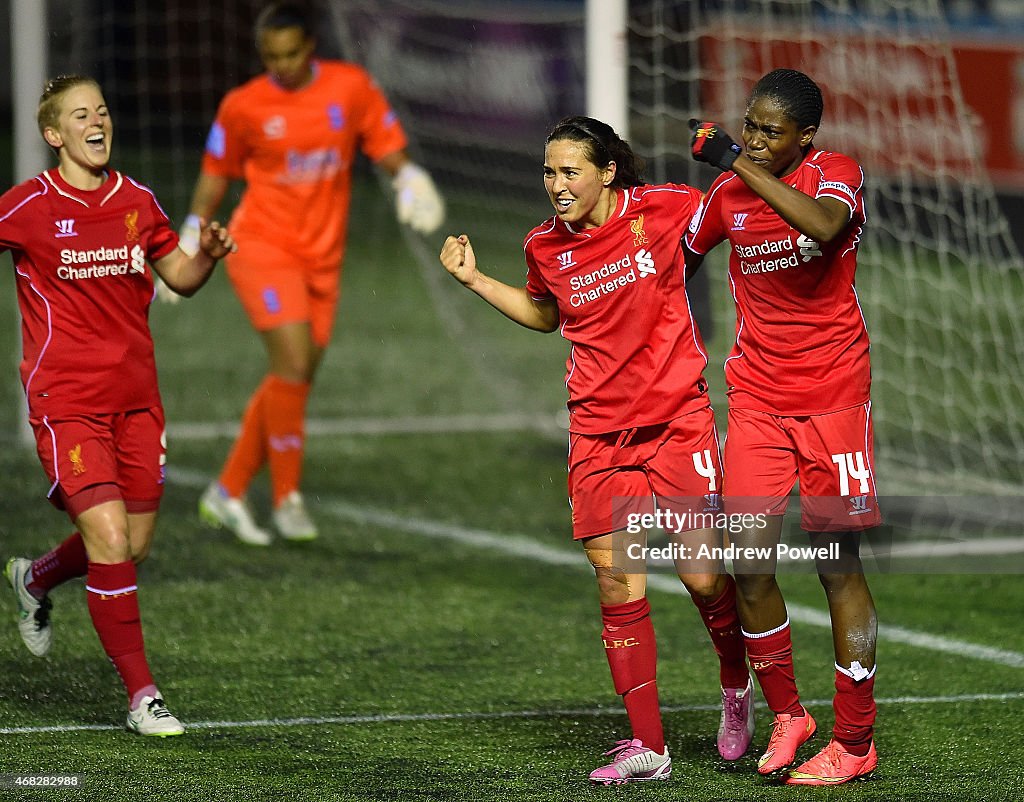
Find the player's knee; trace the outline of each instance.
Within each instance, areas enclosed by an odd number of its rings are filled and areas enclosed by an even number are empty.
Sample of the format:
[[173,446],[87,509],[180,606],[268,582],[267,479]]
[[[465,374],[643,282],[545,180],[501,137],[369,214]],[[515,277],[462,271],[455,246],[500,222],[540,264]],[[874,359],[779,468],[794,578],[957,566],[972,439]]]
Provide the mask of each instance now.
[[112,527],[99,530],[91,529],[87,531],[84,527],[80,527],[90,560],[98,562],[112,563],[125,562],[133,559],[131,543],[127,531],[117,527]]
[[745,574],[737,573],[735,577],[738,597],[748,606],[753,606],[760,603],[775,591],[776,582],[774,574]]
[[625,603],[631,600],[631,591],[629,575],[623,569],[610,566],[595,566],[595,574],[598,586],[600,600],[602,604],[608,605]]
[[709,600],[718,597],[725,589],[725,582],[724,575],[720,574],[710,573],[706,574],[680,574],[680,579],[692,597]]
[[137,566],[147,559],[150,553],[151,543],[147,541],[146,543],[140,544],[132,544],[131,559]]
[[866,586],[866,579],[861,571],[852,569],[847,565],[842,566],[819,566],[819,581],[827,594],[841,594],[857,590]]

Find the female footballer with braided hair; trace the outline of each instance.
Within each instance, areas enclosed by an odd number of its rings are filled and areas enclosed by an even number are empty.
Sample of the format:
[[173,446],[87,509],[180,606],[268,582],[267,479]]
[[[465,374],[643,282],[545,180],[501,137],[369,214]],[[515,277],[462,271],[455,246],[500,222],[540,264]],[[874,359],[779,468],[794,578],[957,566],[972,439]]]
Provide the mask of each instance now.
[[696,269],[707,252],[726,239],[731,245],[729,275],[737,310],[737,337],[725,366],[729,399],[728,432],[724,456],[726,513],[767,513],[770,524],[733,535],[737,547],[760,547],[772,559],[734,561],[740,615],[750,663],[776,721],[758,770],[765,775],[785,772],[795,760],[797,749],[815,733],[816,723],[799,701],[794,675],[788,612],[774,574],[787,498],[799,479],[803,528],[822,550],[816,564],[831,613],[835,658],[834,736],[822,751],[786,775],[788,785],[831,785],[869,776],[878,763],[872,734],[876,710],[873,692],[878,618],[859,557],[861,531],[880,523],[874,480],[868,336],[854,286],[857,250],[865,220],[862,168],[849,157],[813,146],[823,110],[822,91],[805,73],[778,68],[757,81],[746,108],[740,149],[717,124],[693,120],[692,155],[725,171],[712,185],[686,236],[688,272]]
[[[568,481],[574,539],[581,541],[596,574],[603,625],[602,638],[616,691],[622,696],[633,733],[609,752],[613,761],[589,775],[596,785],[667,778],[672,770],[658,705],[655,637],[646,594],[645,561],[635,556],[646,543],[646,527],[629,525],[657,512],[674,513],[669,527],[678,543],[696,554],[700,546],[721,546],[721,533],[715,526],[720,476],[718,442],[703,370],[708,361],[686,297],[681,237],[700,202],[700,191],[681,184],[644,185],[632,149],[607,124],[588,117],[571,117],[558,122],[546,138],[544,184],[556,214],[527,234],[524,245],[528,269],[525,287],[512,287],[481,273],[468,236],[448,236],[439,258],[457,280],[521,326],[547,333],[559,329],[572,346],[567,363],[570,420]],[[718,560],[679,560],[675,567],[704,621],[719,657],[723,709],[717,744],[723,758],[734,761],[745,753],[753,733],[752,692],[735,605],[735,584]]]

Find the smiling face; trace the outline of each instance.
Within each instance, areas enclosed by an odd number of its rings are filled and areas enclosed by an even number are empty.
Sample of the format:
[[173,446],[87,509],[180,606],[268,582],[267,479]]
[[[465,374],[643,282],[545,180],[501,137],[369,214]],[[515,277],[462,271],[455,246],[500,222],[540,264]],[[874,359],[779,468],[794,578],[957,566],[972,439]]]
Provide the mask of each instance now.
[[544,176],[545,187],[559,219],[582,228],[590,228],[602,225],[614,211],[617,199],[617,191],[610,188],[616,172],[615,162],[610,162],[606,168],[600,168],[591,161],[585,143],[566,139],[550,140],[545,149]]
[[108,108],[99,87],[92,83],[81,83],[67,89],[58,98],[56,122],[43,128],[43,136],[47,143],[57,151],[62,175],[74,186],[86,188],[96,185],[96,178],[101,181],[110,158],[113,128]]
[[802,162],[806,149],[810,145],[817,130],[815,126],[799,127],[797,123],[773,97],[763,95],[753,99],[746,110],[742,135],[747,158],[778,177],[786,176]]
[[313,77],[311,62],[315,48],[315,40],[305,35],[300,26],[282,28],[267,28],[260,33],[258,39],[259,55],[264,66],[276,83],[288,90],[294,90],[306,85]]

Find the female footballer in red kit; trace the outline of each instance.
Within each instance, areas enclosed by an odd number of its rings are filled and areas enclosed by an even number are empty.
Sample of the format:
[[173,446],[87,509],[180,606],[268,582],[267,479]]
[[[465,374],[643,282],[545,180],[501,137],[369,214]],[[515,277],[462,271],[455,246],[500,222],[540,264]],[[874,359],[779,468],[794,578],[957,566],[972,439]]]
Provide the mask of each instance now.
[[725,366],[729,403],[725,456],[724,508],[729,515],[766,512],[769,525],[733,534],[735,545],[777,551],[788,496],[799,479],[803,529],[810,533],[811,543],[841,556],[817,561],[831,616],[835,657],[834,727],[831,740],[819,753],[790,771],[798,748],[814,734],[817,725],[796,692],[788,611],[775,577],[776,560],[735,560],[739,609],[749,661],[776,720],[758,769],[764,775],[784,774],[788,785],[833,785],[869,776],[876,767],[874,682],[877,617],[859,555],[861,531],[880,523],[874,479],[868,336],[854,285],[857,250],[865,220],[862,168],[852,158],[813,146],[823,111],[822,93],[814,81],[799,71],[778,68],[763,77],[753,88],[745,112],[741,149],[716,124],[691,120],[693,155],[724,170],[709,190],[686,236],[688,271],[696,270],[707,251],[727,239],[731,247],[729,277],[737,312],[736,341]]
[[[588,117],[569,117],[556,124],[546,139],[543,181],[556,214],[525,236],[526,286],[512,287],[482,273],[468,236],[447,237],[439,259],[452,276],[518,324],[542,332],[560,331],[571,344],[566,377],[570,418],[568,486],[574,534],[595,570],[603,625],[602,638],[616,692],[622,695],[633,734],[611,749],[612,761],[590,773],[596,785],[667,778],[672,768],[657,701],[655,636],[646,595],[645,563],[631,559],[632,547],[646,543],[645,532],[626,525],[631,516],[668,509],[683,516],[717,511],[721,477],[717,436],[703,371],[708,361],[685,294],[682,236],[701,199],[699,190],[680,184],[644,185],[632,149],[608,125]],[[752,684],[746,666],[735,603],[735,583],[718,561],[676,560],[676,568],[703,619],[720,659],[723,710],[717,745],[724,759],[735,760],[744,754],[753,734]],[[722,545],[721,534],[701,517],[701,525],[678,526],[672,537],[689,547]]]
[[136,566],[149,552],[163,487],[165,464],[164,419],[147,316],[155,286],[146,263],[176,292],[190,296],[206,282],[217,261],[235,248],[229,233],[217,223],[202,223],[197,252],[191,257],[178,248],[178,238],[151,190],[109,167],[113,135],[111,116],[98,83],[87,76],[69,75],[47,82],[36,114],[41,135],[56,154],[60,165],[8,190],[0,199],[0,248],[12,251],[22,323],[23,358],[20,369],[39,457],[50,483],[48,498],[71,517],[77,530],[49,553],[35,560],[10,558],[4,572],[16,595],[21,635],[31,654],[45,656],[52,643],[49,591],[70,579],[85,575],[88,610],[104,650],[122,678],[128,694],[128,730],[145,736],[174,736],[185,730],[169,711],[151,675],[144,649],[137,594]]

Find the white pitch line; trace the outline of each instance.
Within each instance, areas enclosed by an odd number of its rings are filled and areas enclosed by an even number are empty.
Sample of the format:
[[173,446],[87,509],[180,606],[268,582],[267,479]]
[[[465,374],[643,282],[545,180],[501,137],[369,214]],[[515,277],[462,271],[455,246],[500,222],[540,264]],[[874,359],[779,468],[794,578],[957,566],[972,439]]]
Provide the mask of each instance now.
[[[413,533],[435,538],[446,539],[548,564],[590,570],[583,552],[549,546],[523,534],[502,533],[398,515],[386,511],[326,499],[321,508],[340,519]],[[1024,653],[990,647],[887,624],[879,624],[879,639],[1017,668],[1024,668]],[[827,611],[796,604],[786,603],[792,621],[831,629],[831,620]],[[168,474],[170,481],[191,487],[203,487],[211,480],[207,474],[194,470],[172,467]],[[684,594],[686,590],[676,577],[650,573],[647,586],[669,593]]]
[[[590,569],[582,550],[575,552],[553,548],[524,535],[500,533],[396,515],[388,512],[335,501],[326,503],[323,508],[340,518],[358,523],[369,524],[458,542],[554,565],[569,565]],[[879,638],[941,652],[1019,668],[1024,667],[1024,653],[994,648],[890,625],[879,625]],[[831,629],[831,620],[828,612],[787,602],[790,620]],[[676,577],[650,573],[647,586],[669,593],[685,594],[686,590]]]
[[[623,716],[622,709],[601,708],[504,711],[476,711],[441,713],[399,714],[378,714],[268,719],[256,719],[245,721],[208,721],[186,722],[187,730],[208,730],[335,725],[353,725],[399,723],[557,718]],[[944,696],[908,696],[875,699],[877,705],[925,705],[1024,701],[1024,692],[1008,692],[998,694],[986,693]],[[116,725],[70,725],[12,727],[0,728],[0,735],[121,731],[125,727]],[[696,705],[662,705],[662,713],[697,712],[716,712],[721,710],[721,704],[700,704]],[[806,707],[817,708],[831,707],[832,699],[803,700]]]
[[[412,416],[377,418],[359,418],[307,419],[306,434],[324,436],[407,434],[425,434],[532,431],[567,439],[566,416],[564,412],[549,414],[473,414],[438,416]],[[191,422],[169,423],[167,427],[169,439],[197,441],[236,437],[239,430],[238,421],[228,422]]]

